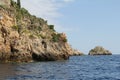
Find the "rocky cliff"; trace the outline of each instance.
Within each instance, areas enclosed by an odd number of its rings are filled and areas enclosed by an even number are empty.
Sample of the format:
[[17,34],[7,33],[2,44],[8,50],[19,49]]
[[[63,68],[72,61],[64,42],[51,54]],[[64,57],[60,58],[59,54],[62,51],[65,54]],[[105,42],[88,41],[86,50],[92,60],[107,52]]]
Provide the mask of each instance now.
[[45,22],[45,20],[41,18],[37,18],[36,16],[30,14],[27,10],[23,8],[19,8],[19,7],[16,2],[12,1],[11,0],[11,4],[9,8],[2,6],[0,6],[0,61],[7,62],[24,62],[37,61],[62,60],[68,59],[71,54],[75,53],[73,49],[71,48],[67,42],[66,35],[63,33],[57,33],[54,29],[54,25],[48,25],[46,20]]
[[112,55],[112,53],[108,50],[107,50],[100,46],[96,46],[95,48],[90,50],[89,53],[89,55]]

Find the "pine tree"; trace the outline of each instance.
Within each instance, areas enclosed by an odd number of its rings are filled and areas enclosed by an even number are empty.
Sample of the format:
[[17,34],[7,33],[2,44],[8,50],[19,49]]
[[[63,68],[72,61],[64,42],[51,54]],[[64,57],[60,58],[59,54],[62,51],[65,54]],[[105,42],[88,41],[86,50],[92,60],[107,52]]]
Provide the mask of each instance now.
[[20,9],[21,7],[21,5],[20,0],[17,0],[17,4]]

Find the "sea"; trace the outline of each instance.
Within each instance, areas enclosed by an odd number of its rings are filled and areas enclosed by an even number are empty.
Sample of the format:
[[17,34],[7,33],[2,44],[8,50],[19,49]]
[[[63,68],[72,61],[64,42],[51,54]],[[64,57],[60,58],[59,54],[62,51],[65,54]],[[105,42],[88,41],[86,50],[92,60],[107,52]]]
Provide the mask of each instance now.
[[105,56],[71,56],[69,60],[61,61],[55,61],[41,62],[23,63],[0,63],[0,80],[120,80],[120,55],[107,55]]

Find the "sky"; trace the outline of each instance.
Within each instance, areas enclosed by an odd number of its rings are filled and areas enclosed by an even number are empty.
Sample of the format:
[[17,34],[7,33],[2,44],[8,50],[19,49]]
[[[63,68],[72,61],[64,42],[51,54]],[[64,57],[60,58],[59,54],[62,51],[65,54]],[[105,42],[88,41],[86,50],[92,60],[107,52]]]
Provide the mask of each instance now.
[[120,53],[120,12],[120,0],[21,0],[21,2],[22,6],[26,8],[32,14],[37,16],[43,18],[48,21],[49,24],[54,24],[57,32],[63,32],[67,34],[68,41],[71,45],[72,47],[81,51],[86,54],[88,53],[90,49],[94,48],[96,46],[102,46],[107,49],[111,51],[113,54],[117,54]]

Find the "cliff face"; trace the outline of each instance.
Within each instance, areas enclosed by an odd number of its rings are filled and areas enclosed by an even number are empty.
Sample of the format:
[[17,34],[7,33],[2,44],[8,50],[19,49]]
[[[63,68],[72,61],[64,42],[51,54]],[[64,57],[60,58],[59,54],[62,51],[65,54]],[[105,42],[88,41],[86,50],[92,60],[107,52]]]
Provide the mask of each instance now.
[[35,17],[37,16],[30,15],[28,11],[27,10],[23,8],[19,8],[17,4],[16,3],[12,1],[11,4],[10,8],[5,8],[1,6],[0,9],[0,61],[7,62],[12,62],[10,61],[19,62],[23,62],[38,61],[56,60],[61,60],[68,59],[70,55],[74,53],[74,51],[69,45],[67,42],[66,35],[63,33],[58,33],[54,30],[54,26],[52,25],[48,25],[46,21],[40,18]]

